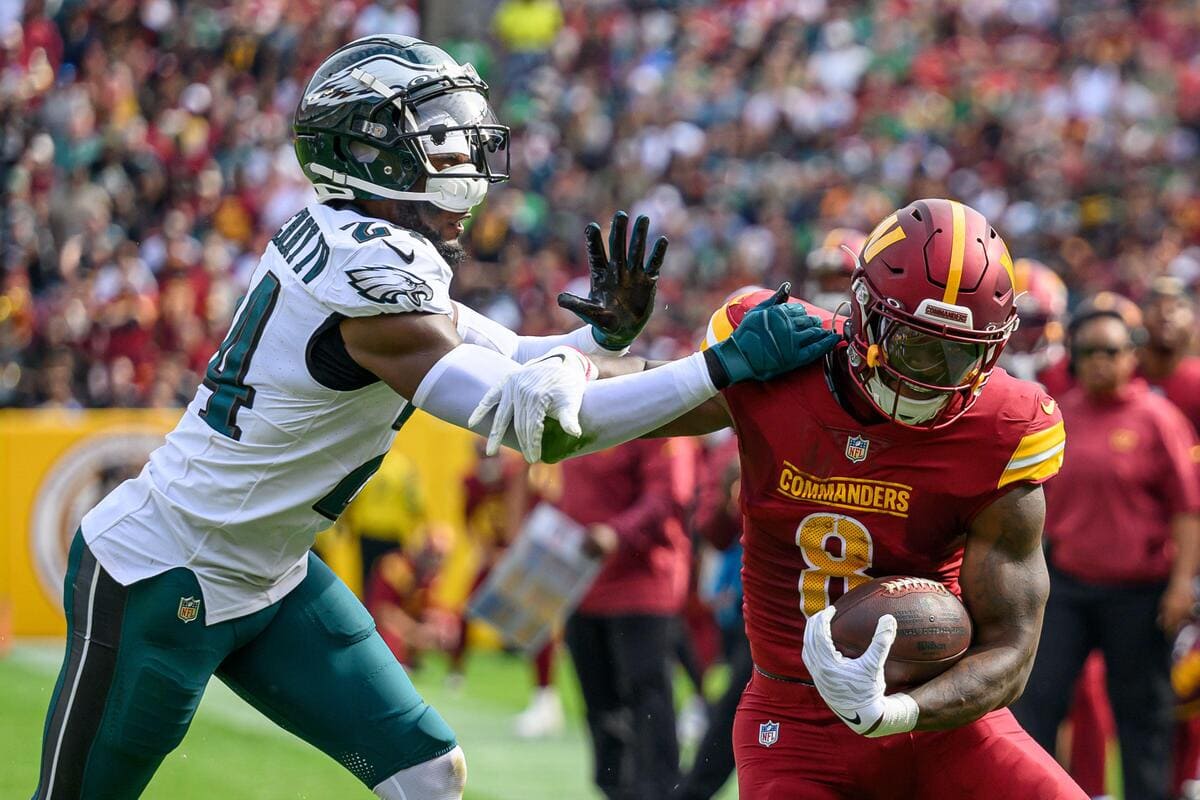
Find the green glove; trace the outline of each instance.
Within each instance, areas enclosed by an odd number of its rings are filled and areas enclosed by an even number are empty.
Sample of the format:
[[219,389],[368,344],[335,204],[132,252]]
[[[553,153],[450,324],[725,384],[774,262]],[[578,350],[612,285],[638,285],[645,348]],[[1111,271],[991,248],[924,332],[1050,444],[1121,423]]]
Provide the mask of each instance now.
[[747,314],[731,336],[705,351],[705,355],[714,384],[719,388],[746,380],[765,381],[812,363],[830,351],[842,337],[836,332],[824,330],[818,318],[808,314],[802,305],[787,303],[790,284],[785,281],[774,295],[756,306]]
[[592,221],[585,229],[591,284],[588,299],[564,292],[558,296],[558,304],[578,316],[592,327],[593,338],[604,348],[619,352],[630,345],[645,326],[653,310],[659,272],[667,250],[667,241],[663,236],[657,239],[647,259],[645,253],[649,224],[648,217],[640,216],[635,221],[627,250],[626,239],[628,216],[619,210],[613,217],[607,252],[604,245],[599,225]]

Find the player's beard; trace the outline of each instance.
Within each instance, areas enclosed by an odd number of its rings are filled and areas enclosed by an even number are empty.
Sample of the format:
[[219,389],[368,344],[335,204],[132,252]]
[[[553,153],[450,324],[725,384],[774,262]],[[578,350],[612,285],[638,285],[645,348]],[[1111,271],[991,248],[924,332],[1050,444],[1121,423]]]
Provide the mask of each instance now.
[[435,249],[451,268],[455,268],[465,260],[466,255],[465,248],[457,238],[450,240],[443,239],[441,233],[425,221],[425,214],[438,214],[441,210],[427,201],[417,202],[397,202],[394,221],[400,225],[423,236],[433,244]]

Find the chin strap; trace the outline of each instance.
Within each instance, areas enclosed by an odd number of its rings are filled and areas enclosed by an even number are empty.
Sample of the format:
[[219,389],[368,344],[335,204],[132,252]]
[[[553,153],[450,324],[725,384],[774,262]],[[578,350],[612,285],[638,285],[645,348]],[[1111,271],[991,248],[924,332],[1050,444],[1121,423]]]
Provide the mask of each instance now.
[[943,395],[925,400],[918,400],[898,395],[896,391],[885,385],[876,373],[866,380],[865,385],[882,409],[895,409],[896,417],[902,422],[910,424],[920,424],[933,419],[949,401],[950,395]]
[[349,199],[355,197],[354,188],[383,198],[429,202],[446,211],[466,213],[483,200],[488,192],[488,180],[481,178],[455,176],[455,172],[473,172],[473,166],[468,164],[456,165],[446,168],[438,174],[426,178],[427,188],[435,191],[417,192],[408,192],[391,189],[340,172],[318,163],[309,163],[308,168],[312,173],[330,181],[328,185],[314,182],[320,200],[335,199]]

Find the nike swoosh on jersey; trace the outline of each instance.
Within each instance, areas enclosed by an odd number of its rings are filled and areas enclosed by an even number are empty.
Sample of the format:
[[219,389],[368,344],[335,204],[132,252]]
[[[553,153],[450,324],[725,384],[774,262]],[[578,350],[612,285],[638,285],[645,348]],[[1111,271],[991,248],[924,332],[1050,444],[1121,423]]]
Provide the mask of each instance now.
[[1046,399],[1041,401],[1041,410],[1048,415],[1054,412],[1056,405],[1055,399]]
[[835,710],[835,714],[852,725],[857,725],[861,724],[861,719],[860,715],[856,712],[852,718],[841,714]]
[[384,244],[394,251],[405,263],[410,264],[414,261],[415,255],[415,251],[407,253],[403,252],[400,248],[385,240],[384,239]]

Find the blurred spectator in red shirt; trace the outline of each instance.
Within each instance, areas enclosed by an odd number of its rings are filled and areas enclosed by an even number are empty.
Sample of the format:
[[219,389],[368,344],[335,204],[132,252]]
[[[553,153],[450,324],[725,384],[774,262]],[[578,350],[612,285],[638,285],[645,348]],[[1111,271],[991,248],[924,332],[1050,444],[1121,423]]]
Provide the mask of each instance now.
[[1042,639],[1028,686],[1013,710],[1032,736],[1051,752],[1075,681],[1088,653],[1094,648],[1103,652],[1120,745],[1126,798],[1130,800],[1168,800],[1170,738],[1174,700],[1169,675],[1171,637],[1191,612],[1194,601],[1192,583],[1200,558],[1200,483],[1190,453],[1196,439],[1190,424],[1173,404],[1150,391],[1145,382],[1134,378],[1137,363],[1130,329],[1118,310],[1092,305],[1090,312],[1077,314],[1071,325],[1071,357],[1078,385],[1059,399],[1068,434],[1064,468],[1047,489],[1046,535],[1051,583]]
[[423,542],[395,549],[377,558],[367,578],[364,603],[375,620],[382,637],[398,660],[407,666],[418,667],[422,653],[432,650],[445,650],[454,647],[458,634],[457,617],[436,605],[433,600],[437,580],[452,543],[453,532],[431,524]]
[[613,449],[563,462],[561,511],[589,529],[588,550],[607,559],[588,593],[567,623],[565,639],[579,677],[593,749],[596,785],[610,799],[666,798],[677,781],[679,760],[672,683],[677,628],[676,621],[686,598],[691,545],[681,525],[681,510],[695,490],[687,481],[695,466],[695,444],[688,439],[638,440]]
[[727,429],[707,437],[696,510],[692,518],[695,531],[714,547],[721,551],[716,575],[717,591],[711,602],[722,634],[724,658],[729,670],[729,682],[725,693],[713,705],[709,718],[709,725],[699,745],[691,767],[671,796],[671,800],[709,800],[724,786],[735,767],[732,745],[732,730],[735,713],[743,691],[752,676],[753,664],[744,624],[740,575],[742,515],[738,506],[740,483],[740,466],[737,437]]
[[1200,431],[1200,358],[1192,354],[1196,320],[1192,301],[1185,292],[1182,282],[1172,276],[1162,276],[1153,282],[1148,296],[1142,307],[1147,342],[1139,350],[1139,374],[1152,387],[1159,391],[1181,410],[1195,428]]

